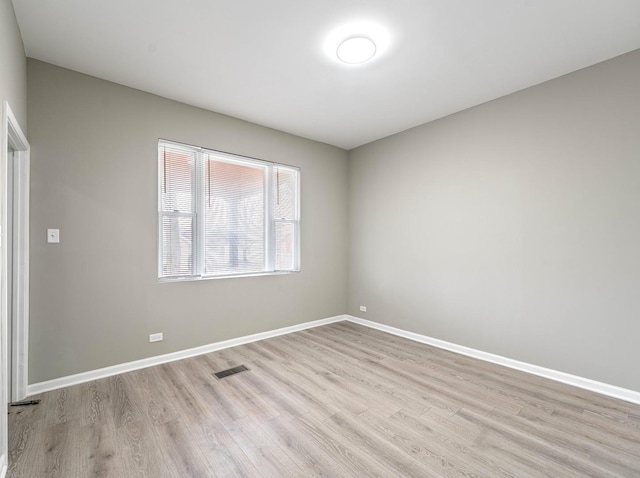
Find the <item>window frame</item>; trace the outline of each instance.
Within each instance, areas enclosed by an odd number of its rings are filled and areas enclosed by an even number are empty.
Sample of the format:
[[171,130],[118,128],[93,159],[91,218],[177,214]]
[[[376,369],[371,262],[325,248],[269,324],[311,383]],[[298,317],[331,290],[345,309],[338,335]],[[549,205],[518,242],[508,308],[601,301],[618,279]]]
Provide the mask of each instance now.
[[[264,160],[163,139],[159,139],[157,145],[157,224],[157,259],[158,263],[157,276],[159,282],[171,282],[289,274],[301,272],[301,236],[301,175],[299,167]],[[217,274],[205,274],[205,206],[206,186],[205,182],[207,155],[214,160],[234,164],[242,164],[263,169],[264,219],[264,267],[263,271]],[[194,160],[192,167],[192,212],[164,211],[162,207],[164,171],[162,150],[163,146],[193,154]],[[192,275],[163,275],[163,217],[192,217]],[[294,171],[296,176],[295,206],[294,219],[277,218],[273,217],[275,191],[274,176],[277,168]],[[293,269],[276,270],[276,223],[290,223],[294,224],[293,259]]]

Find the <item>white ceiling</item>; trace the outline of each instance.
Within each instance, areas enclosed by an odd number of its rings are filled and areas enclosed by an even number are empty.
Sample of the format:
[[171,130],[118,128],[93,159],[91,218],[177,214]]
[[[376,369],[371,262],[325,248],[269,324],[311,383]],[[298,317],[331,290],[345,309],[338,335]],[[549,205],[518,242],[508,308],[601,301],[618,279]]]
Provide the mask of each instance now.
[[[640,47],[640,0],[197,0],[13,0],[27,56],[176,100],[330,144],[349,149],[613,57]],[[372,62],[357,66],[341,64],[325,52],[325,39],[336,29],[353,22],[375,23],[387,30],[388,44]]]

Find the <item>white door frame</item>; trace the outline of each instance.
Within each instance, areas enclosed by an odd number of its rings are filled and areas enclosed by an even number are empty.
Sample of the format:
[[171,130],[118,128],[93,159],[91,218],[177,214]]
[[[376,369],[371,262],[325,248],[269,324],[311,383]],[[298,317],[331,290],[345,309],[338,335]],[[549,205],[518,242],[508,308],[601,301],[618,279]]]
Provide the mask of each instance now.
[[20,150],[13,144],[14,153],[13,162],[13,184],[12,213],[13,223],[12,280],[11,317],[7,319],[12,321],[12,368],[12,402],[22,400],[27,397],[28,374],[29,316],[29,224],[30,220],[29,211],[30,185],[30,149],[29,144],[21,131],[17,131],[21,137],[19,146],[24,148]]
[[[17,121],[7,101],[3,101],[0,159],[0,190],[2,194],[0,214],[0,367],[1,392],[0,397],[0,477],[4,476],[8,463],[8,424],[6,410],[9,400],[19,400],[25,397],[28,380],[28,345],[29,235],[29,164],[30,146]],[[14,224],[8,224],[8,208],[9,200],[8,193],[9,148],[13,149],[14,191],[13,198]],[[9,341],[13,342],[12,353],[12,398],[7,395],[8,385]],[[14,258],[13,271],[10,276],[7,266],[10,252]],[[8,329],[8,320],[12,320],[12,338],[7,337]],[[8,233],[13,240],[13,251],[8,250]],[[13,297],[8,298],[8,292],[11,288]],[[8,289],[8,281],[12,281],[13,286]]]

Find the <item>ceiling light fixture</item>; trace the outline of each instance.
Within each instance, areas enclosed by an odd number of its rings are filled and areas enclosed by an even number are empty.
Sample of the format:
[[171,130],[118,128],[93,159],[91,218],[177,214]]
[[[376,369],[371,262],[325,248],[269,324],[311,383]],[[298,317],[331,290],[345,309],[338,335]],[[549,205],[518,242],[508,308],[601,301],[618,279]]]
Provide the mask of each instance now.
[[357,21],[344,24],[336,28],[327,35],[324,42],[324,50],[328,58],[341,65],[348,67],[365,63],[373,59],[377,60],[389,52],[391,40],[388,30],[376,23],[365,21]]
[[376,44],[370,38],[363,36],[353,36],[343,41],[338,47],[336,53],[338,58],[343,62],[349,64],[356,64],[363,63],[373,58],[376,52]]

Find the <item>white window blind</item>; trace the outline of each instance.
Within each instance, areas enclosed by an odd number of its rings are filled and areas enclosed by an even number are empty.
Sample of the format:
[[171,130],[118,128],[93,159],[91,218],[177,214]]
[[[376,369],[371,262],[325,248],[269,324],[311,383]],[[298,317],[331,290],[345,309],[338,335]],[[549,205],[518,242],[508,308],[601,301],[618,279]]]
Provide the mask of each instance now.
[[167,279],[214,277],[299,271],[299,169],[292,167],[160,140],[159,146],[159,277]]
[[274,175],[274,214],[275,264],[276,269],[281,270],[292,270],[295,268],[297,224],[298,211],[297,210],[297,185],[298,183],[296,170],[275,166],[273,171]]
[[162,147],[160,153],[160,219],[161,252],[160,271],[160,276],[189,276],[194,274],[194,251],[193,244],[195,224],[195,191],[194,186],[196,157],[194,152],[176,148]]
[[222,275],[260,272],[265,270],[265,182],[266,167],[222,161],[211,155],[206,155],[206,176],[204,232],[205,250],[204,271],[205,275]]

